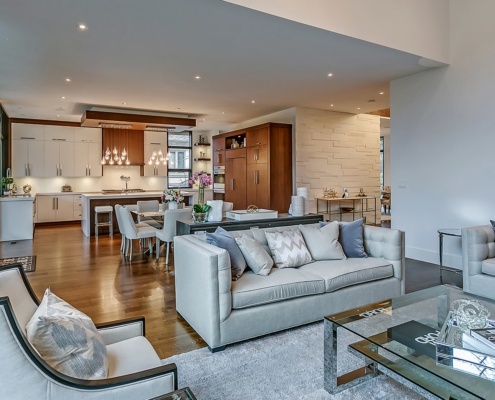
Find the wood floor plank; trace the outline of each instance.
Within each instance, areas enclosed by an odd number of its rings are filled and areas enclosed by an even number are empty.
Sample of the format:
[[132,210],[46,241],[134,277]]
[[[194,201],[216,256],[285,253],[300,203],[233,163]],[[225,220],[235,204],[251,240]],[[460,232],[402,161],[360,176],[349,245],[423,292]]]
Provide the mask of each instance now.
[[107,235],[89,238],[84,236],[79,225],[70,225],[46,226],[37,227],[33,241],[0,242],[0,258],[31,255],[37,255],[36,271],[26,274],[37,296],[41,298],[46,288],[50,287],[54,293],[88,315],[97,323],[143,315],[146,319],[146,334],[161,359],[206,346],[205,342],[196,333],[175,311],[175,297],[173,252],[169,261],[169,272],[166,272],[165,257],[161,256],[157,263],[154,255],[142,255],[136,240],[134,244],[134,251],[132,263],[120,254],[120,235],[116,234],[112,237]]

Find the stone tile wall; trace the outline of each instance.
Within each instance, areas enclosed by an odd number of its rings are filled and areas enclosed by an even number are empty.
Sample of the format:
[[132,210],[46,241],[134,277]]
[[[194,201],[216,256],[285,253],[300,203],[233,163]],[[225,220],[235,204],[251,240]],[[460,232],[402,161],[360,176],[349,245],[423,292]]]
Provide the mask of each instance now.
[[[323,197],[323,188],[334,188],[338,195],[342,195],[344,187],[348,189],[350,196],[355,196],[362,187],[368,196],[373,196],[377,198],[377,223],[379,223],[380,213],[380,152],[379,148],[380,132],[380,117],[366,114],[351,114],[312,109],[297,108],[295,136],[296,146],[296,187],[305,186],[309,188],[310,206],[310,212],[316,212],[316,197]],[[350,220],[352,216],[347,214],[343,219]],[[374,218],[374,212],[366,215],[371,216],[371,223]]]

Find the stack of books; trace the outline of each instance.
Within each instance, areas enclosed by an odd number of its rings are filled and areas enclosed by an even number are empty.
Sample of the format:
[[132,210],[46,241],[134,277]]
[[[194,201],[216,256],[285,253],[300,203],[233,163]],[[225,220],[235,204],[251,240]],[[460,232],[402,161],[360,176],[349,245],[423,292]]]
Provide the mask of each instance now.
[[475,351],[490,355],[495,356],[495,326],[485,327],[487,328],[477,329],[473,329],[468,333],[463,333],[462,338],[462,344],[464,348]]

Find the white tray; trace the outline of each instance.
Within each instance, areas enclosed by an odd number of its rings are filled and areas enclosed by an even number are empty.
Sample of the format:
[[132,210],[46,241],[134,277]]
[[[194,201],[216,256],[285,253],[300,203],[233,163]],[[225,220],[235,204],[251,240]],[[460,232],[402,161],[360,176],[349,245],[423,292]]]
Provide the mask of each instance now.
[[259,209],[259,212],[255,213],[248,213],[247,210],[235,210],[226,212],[226,217],[232,219],[239,221],[256,220],[265,219],[269,219],[278,218],[278,211],[272,210],[263,209]]

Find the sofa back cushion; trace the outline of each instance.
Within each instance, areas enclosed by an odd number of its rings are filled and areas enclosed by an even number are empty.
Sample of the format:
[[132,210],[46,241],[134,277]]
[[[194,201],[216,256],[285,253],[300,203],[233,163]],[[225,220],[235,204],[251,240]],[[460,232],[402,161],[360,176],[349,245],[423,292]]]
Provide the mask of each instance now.
[[346,256],[339,241],[339,223],[335,221],[321,227],[310,225],[299,225],[299,228],[302,234],[313,259],[317,261],[320,260],[337,260],[346,259]]

